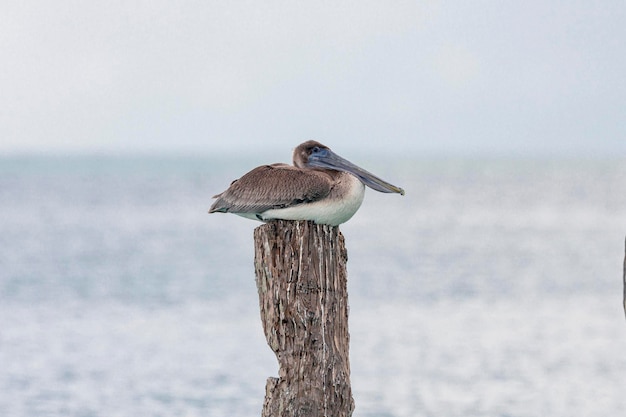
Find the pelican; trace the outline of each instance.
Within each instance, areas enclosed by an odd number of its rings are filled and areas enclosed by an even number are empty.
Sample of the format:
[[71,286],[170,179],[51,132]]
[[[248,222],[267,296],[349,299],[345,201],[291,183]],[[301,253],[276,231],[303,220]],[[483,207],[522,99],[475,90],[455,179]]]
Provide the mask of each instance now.
[[318,142],[310,140],[299,145],[293,152],[293,166],[281,163],[259,166],[232,183],[227,190],[212,197],[217,199],[210,208],[209,212],[231,213],[254,220],[267,221],[274,219],[293,220],[311,220],[319,224],[338,225],[349,220],[359,208],[364,198],[365,185],[379,192],[405,194],[404,190],[385,181],[346,160],[333,152],[326,146]]

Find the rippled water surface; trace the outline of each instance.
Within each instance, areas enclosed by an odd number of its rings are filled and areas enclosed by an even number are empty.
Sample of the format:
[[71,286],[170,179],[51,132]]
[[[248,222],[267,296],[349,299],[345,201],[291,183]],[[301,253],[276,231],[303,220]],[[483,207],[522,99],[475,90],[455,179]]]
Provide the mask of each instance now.
[[[622,267],[626,229],[626,160],[418,159],[386,164],[354,160],[407,190],[405,198],[368,191],[362,209],[342,229],[348,249],[352,383],[357,417],[468,416],[626,416],[626,323],[622,306]],[[254,164],[206,158],[7,157],[0,159],[0,416],[260,416],[266,377],[276,375],[278,365],[262,335],[254,278],[252,232],[257,223],[231,215],[205,214],[213,196]]]

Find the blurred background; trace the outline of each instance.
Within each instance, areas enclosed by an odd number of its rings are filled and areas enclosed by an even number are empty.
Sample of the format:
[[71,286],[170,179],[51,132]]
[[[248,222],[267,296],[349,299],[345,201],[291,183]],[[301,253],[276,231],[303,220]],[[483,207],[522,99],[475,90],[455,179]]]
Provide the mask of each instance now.
[[626,410],[626,370],[622,275],[626,229],[626,55],[624,51],[626,5],[622,2],[523,2],[318,2],[309,5],[290,2],[54,2],[28,1],[3,3],[0,36],[0,410],[2,416],[259,416],[267,377],[277,375],[277,363],[262,334],[254,276],[252,232],[259,223],[229,215],[206,214],[212,196],[253,167],[270,162],[290,162],[292,149],[306,139],[317,139],[344,157],[406,190],[406,197],[368,191],[362,209],[342,228],[348,249],[352,382],[357,417],[463,416],[622,415]]
[[624,49],[626,7],[621,1],[559,1],[443,3],[435,1],[361,2],[317,2],[313,5],[276,1],[265,2],[167,1],[48,2],[30,1],[4,3],[0,55],[2,62],[0,118],[1,152],[159,152],[193,153],[287,151],[305,139],[316,138],[336,146],[397,154],[452,153],[612,154],[625,151],[626,55]]

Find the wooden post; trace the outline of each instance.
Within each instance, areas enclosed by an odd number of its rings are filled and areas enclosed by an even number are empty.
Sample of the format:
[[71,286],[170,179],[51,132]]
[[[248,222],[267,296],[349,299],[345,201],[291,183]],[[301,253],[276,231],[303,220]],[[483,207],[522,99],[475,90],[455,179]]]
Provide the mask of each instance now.
[[350,417],[354,408],[350,383],[347,280],[346,268],[347,254],[343,236],[337,226],[319,225],[309,221],[289,221],[277,220],[258,227],[254,232],[256,281],[259,297],[262,324],[268,344],[275,353],[279,363],[279,378],[270,377],[267,381],[262,417]]

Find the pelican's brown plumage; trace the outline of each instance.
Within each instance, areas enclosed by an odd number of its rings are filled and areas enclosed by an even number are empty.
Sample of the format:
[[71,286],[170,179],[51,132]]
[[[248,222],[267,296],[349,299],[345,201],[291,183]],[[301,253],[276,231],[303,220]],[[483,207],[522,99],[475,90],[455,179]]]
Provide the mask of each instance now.
[[386,182],[333,153],[327,146],[315,141],[307,141],[298,146],[293,153],[293,166],[279,163],[257,167],[239,179],[232,182],[227,190],[215,196],[216,200],[210,208],[209,213],[217,212],[230,213],[263,221],[274,219],[299,220],[311,220],[321,224],[338,225],[350,219],[360,206],[364,196],[364,184],[378,191],[404,194],[403,190]]

